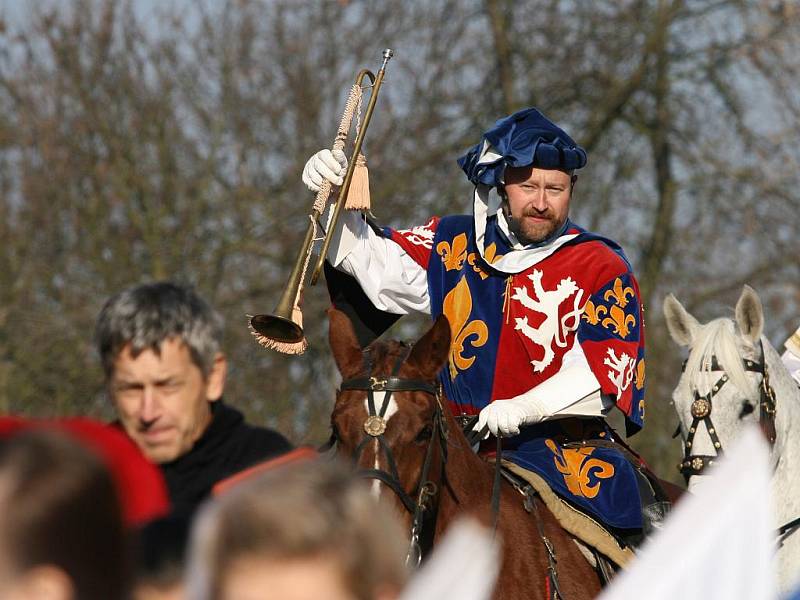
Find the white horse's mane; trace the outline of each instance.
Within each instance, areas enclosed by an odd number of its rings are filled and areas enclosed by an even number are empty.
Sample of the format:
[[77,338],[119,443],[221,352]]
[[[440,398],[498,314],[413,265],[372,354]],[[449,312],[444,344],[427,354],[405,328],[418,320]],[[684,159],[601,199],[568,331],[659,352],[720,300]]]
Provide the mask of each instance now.
[[718,364],[724,368],[732,384],[740,390],[743,394],[747,394],[751,385],[748,380],[743,364],[743,358],[740,353],[733,320],[728,318],[717,318],[702,326],[696,334],[686,366],[685,371],[687,381],[696,381],[699,374],[711,372],[712,357],[716,356]]

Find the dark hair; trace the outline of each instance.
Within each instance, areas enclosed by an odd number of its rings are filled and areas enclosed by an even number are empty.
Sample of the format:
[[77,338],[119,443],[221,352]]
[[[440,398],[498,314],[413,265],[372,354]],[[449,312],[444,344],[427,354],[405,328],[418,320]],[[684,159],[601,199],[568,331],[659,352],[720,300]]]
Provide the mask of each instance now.
[[185,559],[189,536],[190,517],[181,515],[173,514],[148,522],[137,532],[134,559],[134,585],[148,585],[159,588],[168,588],[182,583],[185,567]]
[[20,574],[39,565],[52,565],[63,570],[71,580],[78,600],[104,600],[126,597],[128,579],[127,546],[119,501],[110,475],[98,457],[63,434],[43,431],[31,431],[17,434],[0,442],[0,550],[7,558],[13,571]]
[[95,329],[95,342],[107,378],[111,377],[115,360],[124,347],[129,343],[134,357],[144,350],[150,349],[159,354],[161,343],[170,338],[178,338],[184,342],[190,351],[193,362],[207,377],[211,371],[215,356],[219,352],[222,326],[222,319],[205,301],[190,288],[165,281],[139,285],[127,289],[110,298],[100,312]]

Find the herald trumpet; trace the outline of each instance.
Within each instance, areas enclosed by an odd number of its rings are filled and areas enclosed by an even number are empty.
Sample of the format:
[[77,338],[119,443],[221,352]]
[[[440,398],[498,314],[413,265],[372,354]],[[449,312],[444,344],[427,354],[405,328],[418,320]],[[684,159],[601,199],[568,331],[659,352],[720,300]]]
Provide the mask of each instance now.
[[[356,171],[360,169],[366,171],[361,150],[366,132],[373,113],[388,61],[393,57],[393,51],[387,48],[383,53],[383,62],[376,75],[365,68],[358,72],[350,92],[333,146],[334,149],[344,149],[351,127],[353,115],[360,110],[362,102],[361,92],[365,89],[370,89],[370,95],[363,119],[358,120],[356,136],[346,172],[331,211],[329,221],[323,238],[317,237],[321,227],[318,221],[327,208],[332,188],[330,182],[324,181],[316,197],[309,219],[309,225],[286,287],[273,313],[250,316],[249,328],[260,345],[288,354],[302,354],[308,345],[302,326],[302,313],[300,306],[307,277],[311,286],[315,284],[323,267],[333,233],[341,213],[347,202]],[[308,277],[313,250],[314,242],[322,240],[320,251]]]

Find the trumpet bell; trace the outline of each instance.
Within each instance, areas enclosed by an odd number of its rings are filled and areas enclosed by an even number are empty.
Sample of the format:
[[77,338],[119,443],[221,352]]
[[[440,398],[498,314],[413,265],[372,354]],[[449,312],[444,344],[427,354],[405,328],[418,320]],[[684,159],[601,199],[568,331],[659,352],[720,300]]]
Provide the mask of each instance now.
[[251,317],[250,322],[250,326],[254,332],[263,337],[272,340],[282,343],[291,344],[302,342],[304,338],[303,328],[290,319],[275,315],[262,314]]

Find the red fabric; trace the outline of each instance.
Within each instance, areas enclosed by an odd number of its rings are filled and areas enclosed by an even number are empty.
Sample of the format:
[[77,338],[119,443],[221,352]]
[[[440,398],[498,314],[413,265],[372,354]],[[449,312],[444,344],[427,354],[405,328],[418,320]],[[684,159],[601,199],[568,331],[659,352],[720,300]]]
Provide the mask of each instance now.
[[9,416],[0,417],[0,437],[11,436],[21,431],[39,428],[60,431],[75,438],[100,457],[108,468],[115,483],[122,507],[125,523],[130,527],[140,526],[149,521],[166,515],[170,508],[166,485],[160,470],[145,457],[134,443],[125,433],[113,426],[95,420],[84,418],[69,418],[48,420]]
[[212,489],[212,495],[217,496],[226,492],[240,483],[251,479],[259,474],[287,464],[312,460],[319,457],[319,453],[314,449],[307,446],[303,446],[282,454],[277,457],[257,464],[250,467],[216,483]]
[[[534,272],[541,273],[541,290],[554,295],[561,286],[568,288],[570,281],[577,291],[568,295],[556,306],[553,314],[528,309],[519,302],[513,301],[508,304],[500,338],[492,399],[512,398],[547,380],[561,370],[563,357],[571,348],[577,334],[589,364],[604,392],[616,397],[617,391],[608,378],[608,369],[604,363],[609,347],[636,358],[639,341],[639,335],[629,335],[627,340],[606,334],[601,341],[581,341],[579,327],[585,324],[585,317],[581,317],[587,301],[616,278],[623,276],[628,268],[620,257],[598,240],[565,247],[523,272],[513,275],[509,287],[509,295],[513,296],[518,289],[533,301],[541,301],[531,277]],[[561,345],[549,339],[545,347],[553,353],[546,356],[544,346],[521,333],[518,318],[531,328],[538,330],[549,317],[555,317],[559,326],[556,330],[560,338],[564,324],[570,327]],[[533,364],[534,360],[548,363],[538,371],[520,369],[520,365]],[[629,393],[626,398],[616,398],[621,409],[630,407]]]
[[391,230],[391,239],[403,248],[413,260],[422,267],[427,270],[432,250],[433,239],[440,220],[438,216],[433,216],[425,225],[403,230]]

